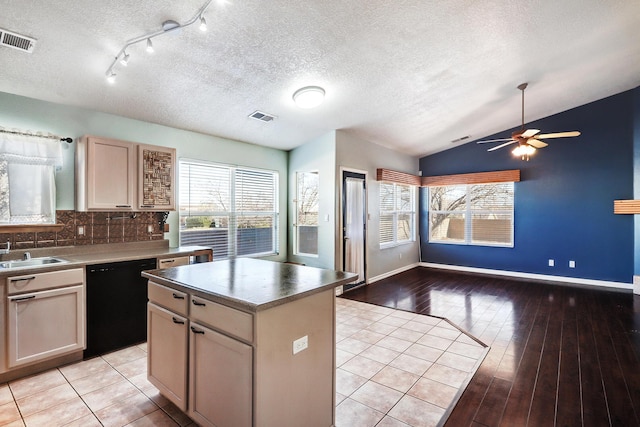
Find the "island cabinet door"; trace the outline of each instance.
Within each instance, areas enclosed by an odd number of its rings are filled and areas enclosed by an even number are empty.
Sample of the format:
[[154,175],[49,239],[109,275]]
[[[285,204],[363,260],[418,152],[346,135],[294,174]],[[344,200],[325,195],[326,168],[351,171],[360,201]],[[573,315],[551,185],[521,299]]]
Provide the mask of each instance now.
[[148,302],[148,339],[147,343],[148,351],[148,380],[158,388],[161,393],[183,411],[187,411],[187,379],[188,319]]
[[189,416],[201,426],[230,427],[252,426],[252,347],[191,321],[189,379]]

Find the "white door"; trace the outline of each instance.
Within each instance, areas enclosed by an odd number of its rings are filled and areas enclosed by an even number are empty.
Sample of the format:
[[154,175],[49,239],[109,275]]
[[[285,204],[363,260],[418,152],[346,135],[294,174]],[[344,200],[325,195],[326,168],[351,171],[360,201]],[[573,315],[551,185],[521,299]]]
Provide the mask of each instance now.
[[358,277],[357,281],[344,287],[347,288],[367,282],[366,281],[366,176],[361,173],[356,173],[347,171],[343,171],[343,203],[342,207],[343,225],[343,270],[350,272],[357,273]]

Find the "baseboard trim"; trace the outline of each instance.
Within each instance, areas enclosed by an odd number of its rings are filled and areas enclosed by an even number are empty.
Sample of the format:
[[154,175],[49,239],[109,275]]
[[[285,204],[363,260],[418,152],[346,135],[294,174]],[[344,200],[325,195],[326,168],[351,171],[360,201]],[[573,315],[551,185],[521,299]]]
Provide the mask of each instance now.
[[370,278],[366,283],[370,284],[375,282],[386,278],[409,270],[421,265],[421,263],[414,263],[386,273]]
[[421,262],[417,265],[424,267],[482,274],[497,276],[503,276],[511,278],[516,278],[525,279],[548,282],[552,282],[566,284],[583,285],[593,287],[597,287],[610,288],[622,290],[633,291],[633,284],[621,282],[607,281],[570,277],[518,272],[470,267],[442,264]]

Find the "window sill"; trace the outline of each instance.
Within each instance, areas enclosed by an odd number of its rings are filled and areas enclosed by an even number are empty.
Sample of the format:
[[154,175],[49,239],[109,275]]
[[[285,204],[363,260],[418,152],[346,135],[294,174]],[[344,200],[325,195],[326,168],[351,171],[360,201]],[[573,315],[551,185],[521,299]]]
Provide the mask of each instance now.
[[65,225],[61,224],[0,224],[0,233],[11,233],[34,232],[55,232],[62,231]]

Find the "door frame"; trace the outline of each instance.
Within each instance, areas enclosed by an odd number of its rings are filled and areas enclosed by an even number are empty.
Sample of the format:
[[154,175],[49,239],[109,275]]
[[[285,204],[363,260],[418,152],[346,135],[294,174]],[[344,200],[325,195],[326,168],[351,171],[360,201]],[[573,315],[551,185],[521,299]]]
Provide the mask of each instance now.
[[368,196],[367,189],[368,171],[345,167],[340,167],[339,174],[339,188],[338,219],[337,236],[338,248],[336,260],[336,264],[340,270],[344,269],[345,260],[344,241],[344,208],[346,195],[344,191],[345,173],[359,174],[364,176],[364,239],[364,265],[365,277],[361,279],[360,283],[343,285],[343,291],[367,284],[367,274],[368,256],[367,241],[369,212],[368,205]]

